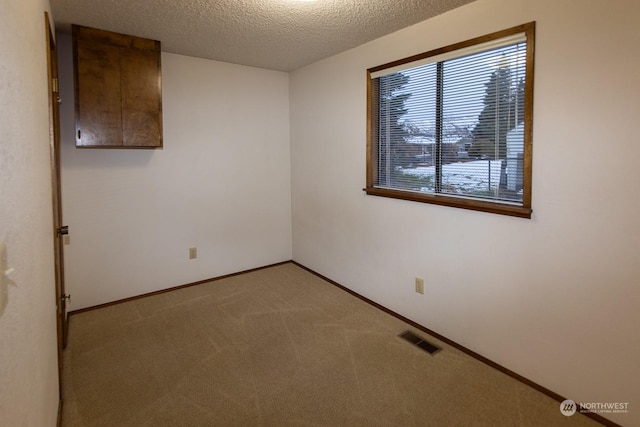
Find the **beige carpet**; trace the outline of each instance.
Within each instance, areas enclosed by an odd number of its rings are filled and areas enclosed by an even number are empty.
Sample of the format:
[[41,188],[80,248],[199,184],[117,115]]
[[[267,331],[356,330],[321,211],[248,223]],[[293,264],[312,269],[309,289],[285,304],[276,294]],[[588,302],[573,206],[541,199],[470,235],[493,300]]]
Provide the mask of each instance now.
[[421,332],[413,331],[444,348],[433,357],[396,336],[411,327],[399,320],[371,306],[291,263],[274,267],[74,315],[70,322],[69,344],[65,354],[63,426],[411,426],[576,426],[599,425],[582,415],[563,416],[556,401]]

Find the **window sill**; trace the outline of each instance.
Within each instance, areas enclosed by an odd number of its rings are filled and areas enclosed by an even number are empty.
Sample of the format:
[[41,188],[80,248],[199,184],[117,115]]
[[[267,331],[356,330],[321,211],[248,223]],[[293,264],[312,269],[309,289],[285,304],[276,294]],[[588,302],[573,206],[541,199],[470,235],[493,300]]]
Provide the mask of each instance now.
[[527,207],[495,202],[491,202],[454,197],[443,195],[436,195],[414,192],[404,191],[400,191],[384,188],[368,187],[363,190],[369,195],[426,203],[484,212],[504,215],[522,218],[530,219],[532,214],[532,209]]

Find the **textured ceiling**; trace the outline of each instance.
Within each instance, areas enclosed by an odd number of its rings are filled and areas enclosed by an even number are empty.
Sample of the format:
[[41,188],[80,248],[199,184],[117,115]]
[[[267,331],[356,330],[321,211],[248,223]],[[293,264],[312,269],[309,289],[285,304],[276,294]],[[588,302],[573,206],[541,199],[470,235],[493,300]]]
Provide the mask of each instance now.
[[69,32],[71,23],[154,39],[162,41],[162,51],[275,70],[290,71],[364,43],[468,3],[474,0],[73,0],[51,0],[52,11],[58,30]]

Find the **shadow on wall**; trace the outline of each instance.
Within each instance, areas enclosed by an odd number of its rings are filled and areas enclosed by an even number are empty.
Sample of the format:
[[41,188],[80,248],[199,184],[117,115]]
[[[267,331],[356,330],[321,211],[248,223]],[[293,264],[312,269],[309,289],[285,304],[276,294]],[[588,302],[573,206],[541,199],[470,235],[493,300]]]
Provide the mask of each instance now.
[[15,283],[7,276],[15,270],[13,268],[9,268],[7,264],[7,252],[6,245],[0,241],[0,317],[2,316],[8,303],[9,299],[8,289],[9,285],[15,285]]

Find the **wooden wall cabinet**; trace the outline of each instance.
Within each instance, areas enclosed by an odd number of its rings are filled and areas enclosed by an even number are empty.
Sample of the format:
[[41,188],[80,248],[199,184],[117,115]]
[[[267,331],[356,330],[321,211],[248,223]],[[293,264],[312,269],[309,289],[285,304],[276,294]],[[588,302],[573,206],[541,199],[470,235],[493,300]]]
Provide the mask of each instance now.
[[76,125],[76,147],[87,148],[161,148],[163,144],[162,129],[161,53],[160,42],[81,26],[72,25],[75,79]]

